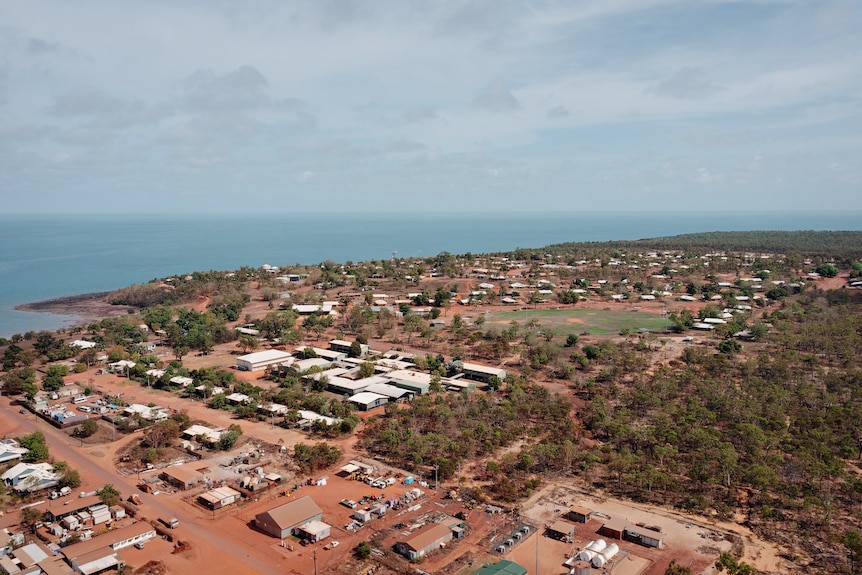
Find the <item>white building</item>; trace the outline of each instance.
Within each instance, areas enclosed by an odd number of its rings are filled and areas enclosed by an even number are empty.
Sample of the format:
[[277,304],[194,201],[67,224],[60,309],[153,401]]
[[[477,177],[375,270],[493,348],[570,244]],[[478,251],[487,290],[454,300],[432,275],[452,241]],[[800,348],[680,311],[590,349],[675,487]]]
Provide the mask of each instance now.
[[248,371],[257,371],[264,370],[268,367],[279,364],[288,360],[292,357],[289,353],[283,351],[271,349],[240,356],[237,359],[236,367],[241,370]]

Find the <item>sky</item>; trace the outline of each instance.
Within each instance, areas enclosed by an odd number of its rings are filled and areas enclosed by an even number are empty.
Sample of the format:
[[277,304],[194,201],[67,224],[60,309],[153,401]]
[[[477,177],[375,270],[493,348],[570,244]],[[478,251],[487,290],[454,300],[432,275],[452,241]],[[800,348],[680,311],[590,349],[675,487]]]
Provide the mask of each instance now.
[[857,0],[530,0],[146,0],[10,0],[0,3],[0,213],[228,213],[522,211],[862,211],[862,3]]

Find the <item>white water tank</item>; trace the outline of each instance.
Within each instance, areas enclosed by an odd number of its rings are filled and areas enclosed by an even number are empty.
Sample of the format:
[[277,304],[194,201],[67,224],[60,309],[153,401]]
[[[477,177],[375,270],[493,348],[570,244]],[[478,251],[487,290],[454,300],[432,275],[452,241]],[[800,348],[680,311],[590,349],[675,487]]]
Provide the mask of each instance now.
[[589,562],[607,546],[605,539],[599,539],[590,542],[587,546],[584,547],[578,556],[580,560]]
[[593,566],[597,568],[601,568],[617,554],[619,550],[619,548],[616,544],[612,544],[609,546],[600,553],[596,554],[591,561]]

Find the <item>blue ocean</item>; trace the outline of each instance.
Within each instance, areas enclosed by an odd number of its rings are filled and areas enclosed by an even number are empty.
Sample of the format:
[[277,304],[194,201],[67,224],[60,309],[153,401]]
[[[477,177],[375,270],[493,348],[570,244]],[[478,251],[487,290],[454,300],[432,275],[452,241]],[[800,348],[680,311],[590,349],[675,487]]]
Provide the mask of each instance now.
[[520,247],[535,248],[560,242],[627,240],[708,231],[764,230],[860,230],[859,213],[727,213],[429,214],[417,206],[416,212],[386,215],[334,213],[306,214],[131,216],[0,216],[0,337],[32,330],[55,329],[75,321],[75,317],[16,311],[16,305],[64,296],[111,290],[165,276],[199,270],[231,270],[244,266],[314,264],[330,259],[336,262],[389,259],[395,251],[399,257],[432,256],[445,251],[453,253],[505,251]]

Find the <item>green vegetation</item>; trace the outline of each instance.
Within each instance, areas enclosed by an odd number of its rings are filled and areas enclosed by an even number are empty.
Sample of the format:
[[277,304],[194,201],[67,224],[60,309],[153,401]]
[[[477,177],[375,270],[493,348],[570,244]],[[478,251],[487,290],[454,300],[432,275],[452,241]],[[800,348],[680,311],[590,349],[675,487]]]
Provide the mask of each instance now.
[[537,310],[493,312],[485,322],[491,325],[506,325],[512,322],[526,323],[530,320],[540,321],[543,330],[550,329],[560,335],[579,335],[586,332],[592,335],[616,335],[625,330],[633,330],[646,329],[652,331],[663,331],[668,323],[664,316],[640,312],[587,309],[570,309],[552,310],[541,309]]
[[310,473],[330,466],[336,463],[342,455],[341,450],[334,446],[322,442],[309,447],[303,443],[299,443],[294,446],[293,458],[299,467],[303,472]]
[[21,446],[29,450],[23,457],[23,461],[30,463],[35,463],[47,461],[50,456],[44,435],[38,431],[19,438],[19,442]]
[[120,492],[111,484],[106,484],[99,490],[96,493],[102,502],[110,507],[118,504],[120,500]]

